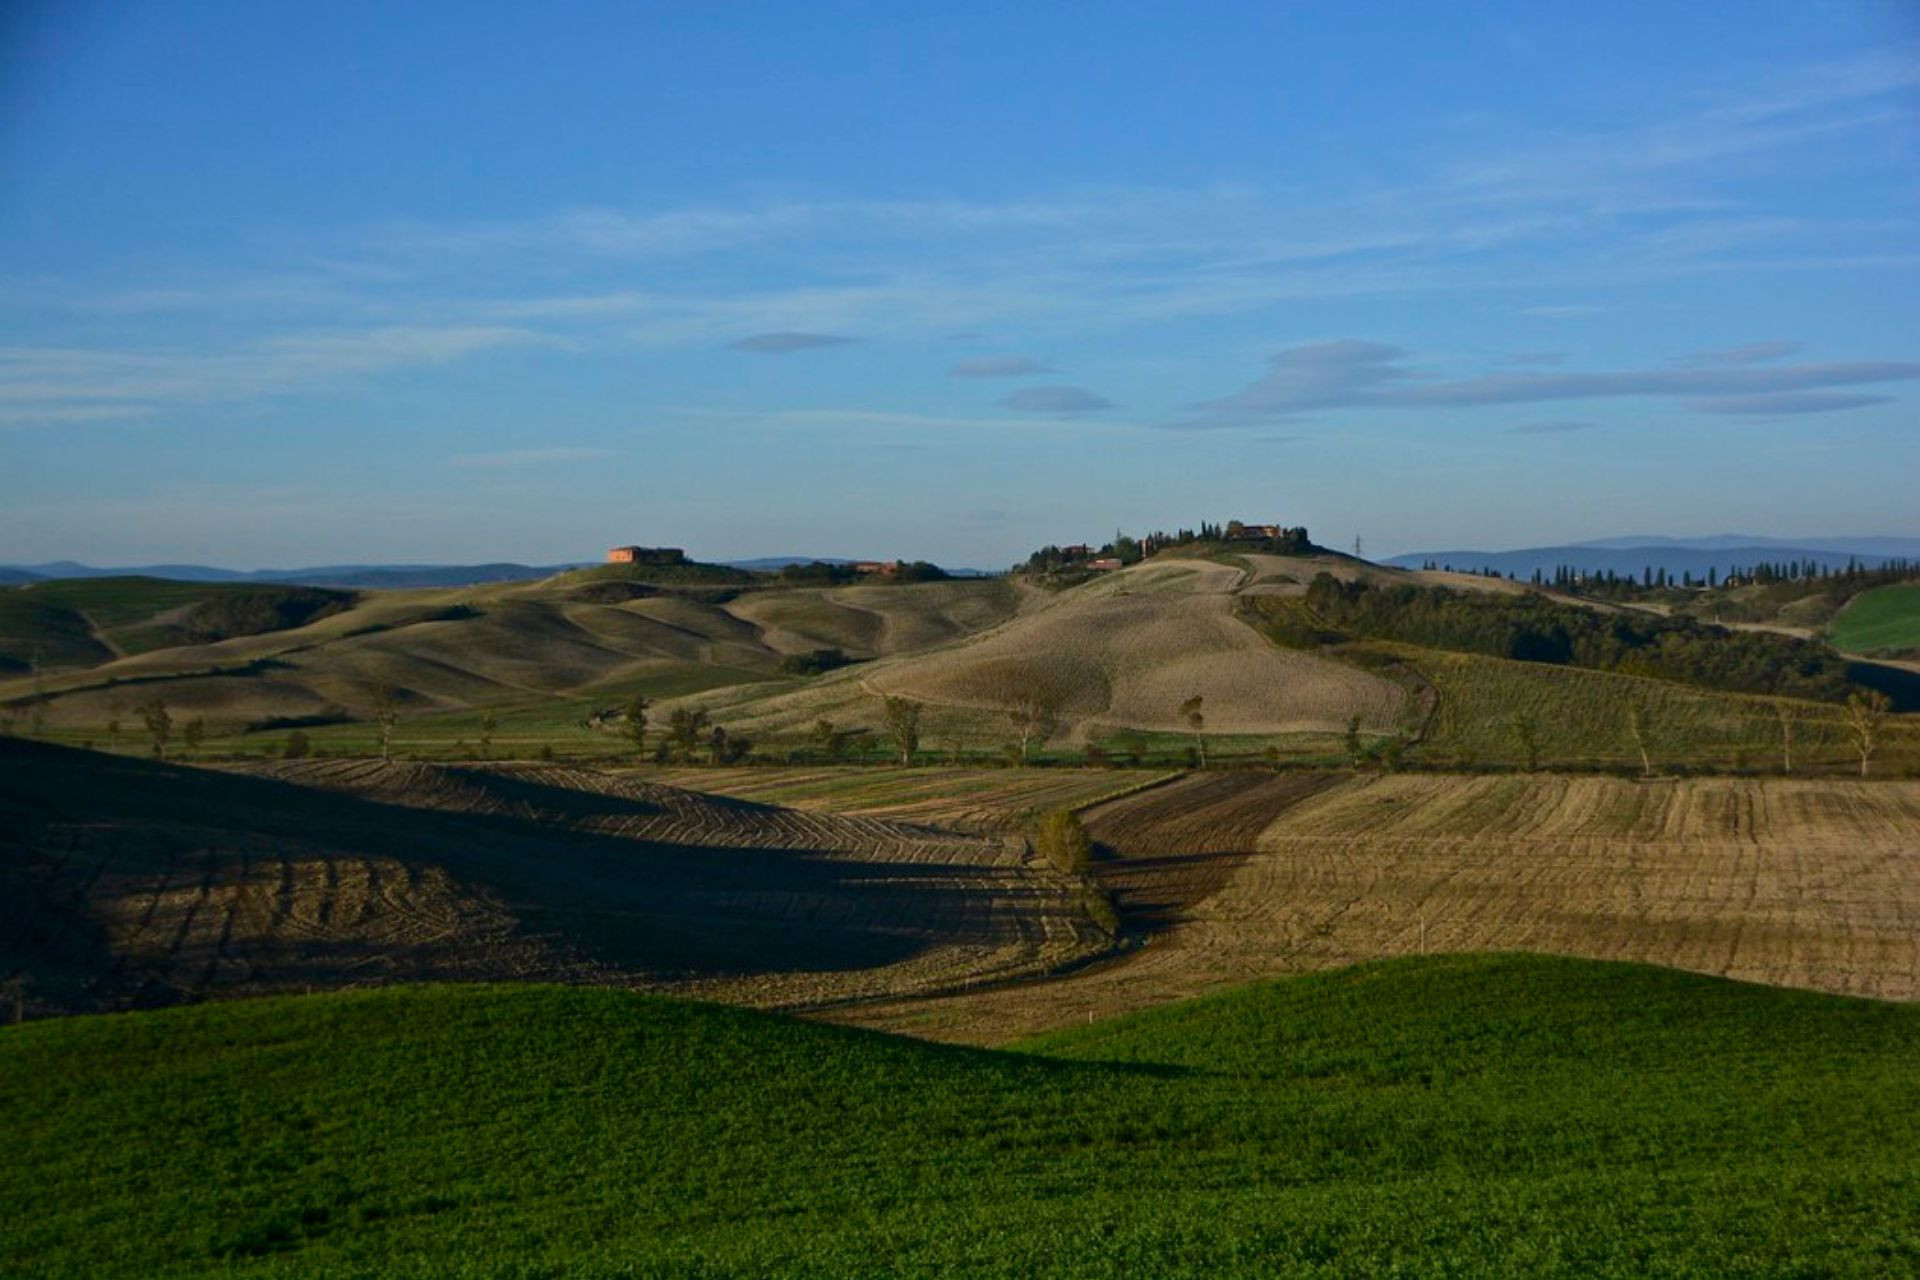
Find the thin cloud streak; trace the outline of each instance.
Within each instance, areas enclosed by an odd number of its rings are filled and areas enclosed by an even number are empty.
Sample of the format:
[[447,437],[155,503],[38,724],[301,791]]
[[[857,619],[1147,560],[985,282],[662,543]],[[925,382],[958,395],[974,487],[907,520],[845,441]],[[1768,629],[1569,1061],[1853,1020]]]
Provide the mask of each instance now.
[[1004,407],[1018,411],[1054,414],[1075,414],[1098,411],[1113,408],[1112,401],[1081,387],[1058,385],[1022,388],[1001,398],[998,403]]
[[[1435,409],[1637,397],[1669,397],[1713,413],[1729,411],[1710,407],[1748,398],[1920,379],[1920,361],[1865,361],[1794,365],[1728,365],[1573,373],[1515,373],[1447,380],[1406,364],[1407,351],[1385,343],[1347,339],[1289,348],[1271,358],[1267,375],[1235,394],[1195,405],[1207,418],[1187,426],[1283,420],[1308,411],[1342,408]],[[1858,397],[1805,396],[1774,401],[1800,413],[1861,406]]]

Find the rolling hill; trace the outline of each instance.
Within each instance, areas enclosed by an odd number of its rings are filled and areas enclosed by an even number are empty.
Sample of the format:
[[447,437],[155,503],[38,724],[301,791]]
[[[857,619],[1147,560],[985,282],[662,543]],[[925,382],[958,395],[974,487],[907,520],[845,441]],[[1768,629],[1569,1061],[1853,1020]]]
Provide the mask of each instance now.
[[0,1089],[15,1136],[0,1176],[11,1228],[0,1240],[0,1271],[54,1277],[249,1275],[681,1276],[947,1274],[990,1276],[1474,1274],[1542,1276],[1899,1275],[1918,1262],[1920,1009],[1747,986],[1644,967],[1516,957],[1417,958],[1278,982],[1065,1032],[1009,1052],[972,1051],[609,990],[431,986],[218,1004],[0,1028]]
[[20,706],[42,692],[53,729],[98,734],[113,720],[131,724],[136,703],[162,696],[177,717],[205,717],[214,733],[367,720],[385,688],[409,719],[441,717],[447,740],[473,731],[460,715],[495,708],[507,734],[565,732],[586,741],[607,740],[585,727],[590,717],[636,693],[668,695],[725,684],[778,679],[785,658],[828,648],[860,660],[941,642],[1011,616],[1031,594],[1002,579],[751,591],[729,583],[651,583],[618,565],[566,573],[545,581],[456,589],[376,592],[349,597],[333,592],[305,624],[199,644],[153,648],[205,601],[253,599],[263,593],[304,601],[316,589],[169,583],[137,578],[41,583],[0,593],[0,636],[20,635],[13,648],[40,652],[49,672],[36,685],[19,665],[11,682],[0,678],[0,698]]
[[[57,581],[0,591],[0,636],[15,654],[11,680],[0,675],[0,718],[68,742],[121,746],[139,738],[142,709],[158,697],[216,751],[258,754],[298,728],[326,751],[378,752],[377,709],[394,707],[401,750],[459,758],[498,749],[530,757],[542,748],[609,760],[632,750],[617,730],[628,699],[653,698],[655,731],[677,712],[700,713],[771,760],[820,759],[827,740],[867,758],[886,750],[885,698],[921,704],[921,750],[955,763],[1024,755],[1084,760],[1089,748],[1141,763],[1178,763],[1199,746],[1188,703],[1199,697],[1200,734],[1212,756],[1326,765],[1352,759],[1353,739],[1443,765],[1529,761],[1512,729],[1517,716],[1537,721],[1547,764],[1618,767],[1640,758],[1626,734],[1625,706],[1657,707],[1665,759],[1739,768],[1768,753],[1779,710],[1765,695],[1808,692],[1805,762],[1834,767],[1849,751],[1834,691],[1870,678],[1904,710],[1920,701],[1920,679],[1888,666],[1856,665],[1758,629],[1721,633],[1666,608],[1591,601],[1484,576],[1390,569],[1331,553],[1291,556],[1216,552],[1157,558],[1052,590],[1021,577],[839,586],[778,584],[721,566],[594,566],[535,582],[351,594],[306,588],[121,579]],[[1420,609],[1346,644],[1317,617],[1306,586],[1318,575],[1383,587],[1445,588],[1413,601]],[[1559,659],[1505,661],[1499,637],[1517,626],[1608,649],[1618,670],[1587,671]],[[1920,743],[1898,725],[1887,735],[1886,767],[1902,769]],[[41,654],[42,674],[32,677],[18,653]]]

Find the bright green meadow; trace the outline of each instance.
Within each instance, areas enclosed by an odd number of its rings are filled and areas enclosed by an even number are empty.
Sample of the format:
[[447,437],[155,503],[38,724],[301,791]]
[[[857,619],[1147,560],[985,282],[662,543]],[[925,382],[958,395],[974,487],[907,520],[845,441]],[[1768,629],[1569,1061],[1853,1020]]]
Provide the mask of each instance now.
[[1920,1010],[1634,967],[1532,956],[1410,959],[1271,983],[1059,1034],[1007,1051],[966,1050],[693,1003],[584,988],[420,987],[247,1001],[35,1023],[0,1030],[0,1106],[9,1120],[0,1273],[42,1276],[325,1275],[329,1276],[1240,1275],[1910,1275],[1920,1268]]

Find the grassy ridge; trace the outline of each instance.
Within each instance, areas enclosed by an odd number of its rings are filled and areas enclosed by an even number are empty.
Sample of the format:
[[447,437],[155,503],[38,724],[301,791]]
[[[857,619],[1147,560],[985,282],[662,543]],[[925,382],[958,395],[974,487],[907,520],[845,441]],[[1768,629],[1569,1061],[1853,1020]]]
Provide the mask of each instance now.
[[1832,622],[1830,632],[1834,644],[1842,650],[1859,654],[1920,652],[1920,584],[1897,584],[1874,589],[1855,598]]
[[1660,970],[1538,958],[1468,957],[1395,962],[1274,983],[1033,1042],[1017,1053],[969,1051],[595,989],[422,988],[204,1006],[0,1030],[0,1095],[16,1138],[0,1182],[10,1212],[0,1271],[50,1275],[750,1275],[789,1274],[1152,1275],[1430,1273],[1537,1275],[1909,1274],[1920,1261],[1920,1009],[1749,987]]

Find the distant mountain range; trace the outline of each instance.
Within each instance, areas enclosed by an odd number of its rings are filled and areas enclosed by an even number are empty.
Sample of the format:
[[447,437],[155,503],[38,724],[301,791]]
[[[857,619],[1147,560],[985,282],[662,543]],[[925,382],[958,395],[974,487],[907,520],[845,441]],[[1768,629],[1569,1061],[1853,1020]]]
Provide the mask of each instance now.
[[1491,571],[1525,580],[1537,570],[1549,577],[1562,565],[1584,572],[1642,575],[1648,568],[1676,577],[1688,573],[1702,579],[1711,571],[1719,575],[1763,563],[1811,561],[1836,570],[1852,562],[1874,568],[1894,559],[1920,560],[1920,538],[1878,536],[1790,539],[1732,534],[1698,538],[1629,536],[1571,544],[1496,551],[1460,549],[1412,552],[1387,558],[1381,563],[1416,569],[1429,563],[1465,572]]
[[101,568],[67,560],[40,564],[0,566],[0,580],[16,583],[53,579],[141,576],[183,581],[233,583],[257,582],[316,586],[380,588],[458,586],[546,577],[578,564],[535,566],[511,563],[493,563],[473,565],[339,565],[241,571],[195,564],[155,564]]
[[[0,566],[0,585],[19,585],[42,580],[134,576],[198,582],[239,583],[251,582],[368,589],[450,587],[545,578],[568,569],[585,567],[598,561],[538,566],[503,562],[469,565],[377,565],[357,564],[243,571],[193,564],[156,564],[102,568],[69,560],[36,564]],[[853,561],[826,557],[778,556],[725,562],[729,567],[764,572],[815,561],[844,566]],[[980,570],[952,569],[953,576],[988,576]]]

